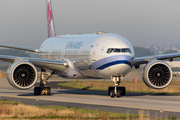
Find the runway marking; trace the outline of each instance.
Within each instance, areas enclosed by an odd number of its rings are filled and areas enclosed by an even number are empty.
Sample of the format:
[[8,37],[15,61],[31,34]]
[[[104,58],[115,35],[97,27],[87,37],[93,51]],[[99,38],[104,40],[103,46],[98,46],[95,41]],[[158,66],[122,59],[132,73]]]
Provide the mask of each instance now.
[[[51,101],[62,102],[75,103],[82,104],[97,105],[105,106],[118,107],[132,108],[135,109],[150,110],[155,110],[159,111],[161,109],[151,109],[150,107],[150,109],[139,107],[134,107],[126,106],[122,106],[116,105],[118,106],[114,105],[100,104],[95,103],[81,102],[68,101],[58,100],[54,100],[41,98],[39,99],[42,100]],[[6,97],[21,98],[28,99],[32,99],[36,100],[37,97],[36,95],[36,98],[26,97],[18,96],[14,96],[2,95],[2,97]],[[172,112],[180,112],[180,111],[166,110],[163,111]]]

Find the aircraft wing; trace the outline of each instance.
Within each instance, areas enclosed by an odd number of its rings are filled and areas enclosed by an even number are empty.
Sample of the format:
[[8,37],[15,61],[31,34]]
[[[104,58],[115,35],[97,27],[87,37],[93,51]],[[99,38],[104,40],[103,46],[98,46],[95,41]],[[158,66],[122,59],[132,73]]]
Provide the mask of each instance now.
[[61,72],[61,73],[65,71],[67,68],[64,64],[65,63],[59,60],[53,60],[45,59],[37,58],[21,57],[14,56],[0,55],[0,61],[4,61],[13,63],[14,62],[22,59],[25,60],[26,60],[32,63],[37,67],[41,68],[45,68],[51,70],[59,72]]
[[175,53],[171,54],[167,54],[159,55],[152,56],[140,57],[136,57],[135,59],[134,66],[148,63],[149,62],[154,59],[161,60],[170,60],[170,62],[173,58],[177,58],[180,57],[180,53]]
[[[0,55],[0,61],[4,61],[13,63],[14,62],[18,60],[19,60],[23,59],[28,61],[32,63],[37,67],[42,68],[44,68],[57,71],[60,72],[64,72],[67,68],[68,67],[64,66],[64,62],[63,62],[59,60],[55,60],[43,59],[38,58],[22,57],[12,56],[4,55]],[[2,47],[16,49],[23,50],[33,52],[38,53],[42,52],[38,49],[34,48],[23,47],[19,46],[5,45],[0,44],[0,47]]]
[[0,47],[10,48],[15,49],[23,50],[37,53],[40,53],[40,50],[35,48],[24,47],[18,46],[6,45],[0,44]]

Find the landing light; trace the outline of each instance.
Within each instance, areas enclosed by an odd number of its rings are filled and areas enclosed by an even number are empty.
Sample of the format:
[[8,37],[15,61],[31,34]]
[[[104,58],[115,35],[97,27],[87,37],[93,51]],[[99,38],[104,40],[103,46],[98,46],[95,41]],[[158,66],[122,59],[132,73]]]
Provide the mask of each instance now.
[[65,68],[66,67],[69,67],[67,63],[64,63]]

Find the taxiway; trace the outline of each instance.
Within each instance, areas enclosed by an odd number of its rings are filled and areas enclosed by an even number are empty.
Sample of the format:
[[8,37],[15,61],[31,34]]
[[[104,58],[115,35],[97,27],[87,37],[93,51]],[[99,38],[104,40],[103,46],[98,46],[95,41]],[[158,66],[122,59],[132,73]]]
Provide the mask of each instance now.
[[[150,117],[167,118],[169,114],[170,115],[176,116],[180,119],[180,96],[164,95],[151,95],[145,94],[127,93],[127,95],[120,98],[111,98],[108,96],[106,91],[93,91],[83,90],[69,89],[61,87],[59,90],[57,84],[56,86],[57,80],[53,80],[46,85],[49,86],[52,88],[52,95],[50,96],[43,96],[45,95],[38,96],[34,96],[33,93],[33,88],[32,88],[28,90],[18,90],[10,86],[6,78],[0,78],[0,93],[1,99],[7,98],[6,99],[15,101],[19,101],[25,104],[34,105],[53,105],[68,106],[82,108],[91,109],[95,109],[99,110],[116,112],[131,113],[138,114],[139,111],[142,110],[146,113],[147,111],[150,116]],[[163,113],[160,112],[161,108],[163,111]],[[62,78],[60,81],[64,81]],[[39,101],[36,101],[38,97]]]

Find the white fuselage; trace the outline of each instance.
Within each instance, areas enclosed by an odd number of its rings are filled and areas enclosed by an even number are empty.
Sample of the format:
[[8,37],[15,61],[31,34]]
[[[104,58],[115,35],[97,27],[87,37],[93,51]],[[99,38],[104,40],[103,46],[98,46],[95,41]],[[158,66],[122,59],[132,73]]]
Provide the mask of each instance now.
[[97,34],[75,35],[71,35],[52,37],[43,42],[40,48],[41,53],[40,54],[40,58],[62,60],[68,63],[69,67],[64,74],[69,78],[86,78],[90,77],[99,78],[109,78],[112,76],[123,76],[123,77],[128,73],[129,73],[132,68],[134,61],[134,51],[132,45],[123,37],[119,35],[115,34],[107,33],[103,33],[105,34]]

